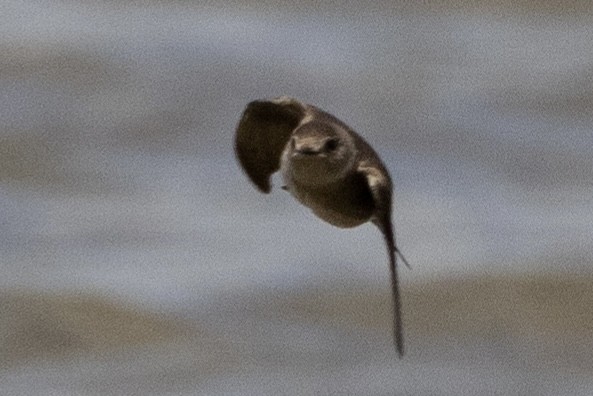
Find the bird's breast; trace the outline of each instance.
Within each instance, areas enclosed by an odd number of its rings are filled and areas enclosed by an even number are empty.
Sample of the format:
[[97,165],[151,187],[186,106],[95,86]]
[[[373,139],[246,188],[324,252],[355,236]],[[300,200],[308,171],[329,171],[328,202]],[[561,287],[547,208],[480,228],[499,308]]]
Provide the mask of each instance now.
[[348,228],[357,226],[366,222],[370,219],[374,211],[374,205],[371,193],[364,177],[348,177],[343,180],[328,185],[316,186],[303,185],[293,181],[287,185],[288,189],[291,193],[299,202],[308,207],[321,219],[335,226],[343,228]]

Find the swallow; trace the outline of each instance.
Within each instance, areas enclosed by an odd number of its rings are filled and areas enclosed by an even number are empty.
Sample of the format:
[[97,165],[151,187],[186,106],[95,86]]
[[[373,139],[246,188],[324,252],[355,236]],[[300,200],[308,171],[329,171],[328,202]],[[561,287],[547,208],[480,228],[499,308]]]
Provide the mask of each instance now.
[[392,220],[392,180],[385,166],[373,148],[358,134],[338,118],[318,108],[289,97],[285,96],[270,100],[257,100],[249,103],[242,114],[235,133],[235,153],[243,170],[260,192],[267,193],[271,192],[271,175],[280,170],[284,184],[282,187],[320,218],[330,224],[342,228],[351,228],[370,221],[378,227],[383,236],[388,251],[394,314],[393,319],[393,329],[394,343],[399,357],[404,356],[404,344],[401,300],[397,267],[397,255],[409,267],[408,263],[396,246]]

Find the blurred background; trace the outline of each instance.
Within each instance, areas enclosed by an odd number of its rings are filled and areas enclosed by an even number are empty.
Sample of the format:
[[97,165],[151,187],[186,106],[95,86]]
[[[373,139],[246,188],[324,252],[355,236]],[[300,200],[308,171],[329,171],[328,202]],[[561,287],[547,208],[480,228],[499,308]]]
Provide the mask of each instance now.
[[[455,395],[593,395],[593,7],[589,1],[499,1],[395,2],[237,1],[215,2],[165,1],[2,1],[0,15],[0,393],[8,395],[251,395],[274,394]],[[278,187],[268,196],[256,191],[238,167],[233,154],[233,131],[247,101],[283,95],[293,96],[331,112],[362,134],[381,154],[395,182],[394,219],[399,246],[413,266],[401,272],[407,355],[398,361],[392,343],[389,273],[383,240],[372,224],[344,231],[322,222]]]

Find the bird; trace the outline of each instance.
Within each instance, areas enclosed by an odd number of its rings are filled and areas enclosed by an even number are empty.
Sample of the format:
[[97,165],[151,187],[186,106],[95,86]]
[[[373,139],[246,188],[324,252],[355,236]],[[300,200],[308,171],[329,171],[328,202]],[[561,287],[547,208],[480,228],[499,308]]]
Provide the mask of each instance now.
[[409,267],[408,263],[396,245],[392,220],[392,182],[389,172],[374,149],[355,131],[336,117],[314,106],[286,96],[276,98],[255,100],[248,103],[240,118],[235,133],[234,146],[236,157],[244,172],[259,191],[268,194],[271,190],[271,176],[279,170],[284,183],[282,187],[317,216],[331,225],[342,228],[352,228],[371,221],[382,233],[388,251],[393,308],[393,335],[395,348],[400,359],[404,354],[404,343],[401,300],[397,267],[397,255]]

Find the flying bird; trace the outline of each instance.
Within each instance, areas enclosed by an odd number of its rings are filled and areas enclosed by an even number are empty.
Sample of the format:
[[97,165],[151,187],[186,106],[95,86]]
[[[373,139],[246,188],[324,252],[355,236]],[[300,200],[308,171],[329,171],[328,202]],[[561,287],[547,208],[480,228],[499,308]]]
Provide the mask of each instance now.
[[280,170],[284,184],[282,188],[286,190],[321,219],[337,227],[346,228],[354,227],[370,221],[378,227],[384,237],[389,257],[394,315],[393,320],[394,342],[400,358],[404,353],[403,329],[399,285],[396,259],[398,254],[405,264],[409,265],[396,246],[392,222],[392,183],[389,173],[377,154],[365,140],[344,123],[332,115],[314,106],[284,96],[270,100],[257,100],[249,103],[241,116],[235,135],[235,152],[241,166],[249,178],[262,193],[269,193],[271,189],[270,175]]

